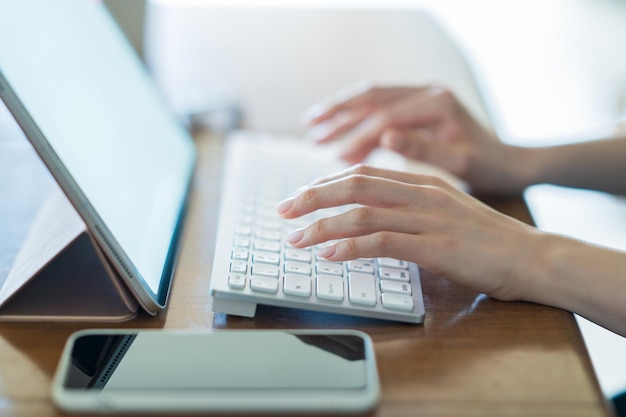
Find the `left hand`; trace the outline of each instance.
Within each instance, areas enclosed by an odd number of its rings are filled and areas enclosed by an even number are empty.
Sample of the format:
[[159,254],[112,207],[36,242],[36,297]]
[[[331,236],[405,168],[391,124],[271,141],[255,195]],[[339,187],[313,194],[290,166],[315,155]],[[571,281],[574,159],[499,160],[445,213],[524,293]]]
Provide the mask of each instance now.
[[311,131],[319,143],[328,143],[344,136],[346,143],[339,156],[349,164],[360,163],[377,147],[389,149],[413,160],[426,162],[440,167],[467,182],[473,191],[480,192],[509,194],[521,192],[528,184],[529,169],[533,166],[529,163],[528,150],[522,147],[505,144],[489,129],[479,123],[451,90],[435,84],[422,86],[372,87],[365,90],[358,89],[356,93],[327,105],[315,105],[310,119]]

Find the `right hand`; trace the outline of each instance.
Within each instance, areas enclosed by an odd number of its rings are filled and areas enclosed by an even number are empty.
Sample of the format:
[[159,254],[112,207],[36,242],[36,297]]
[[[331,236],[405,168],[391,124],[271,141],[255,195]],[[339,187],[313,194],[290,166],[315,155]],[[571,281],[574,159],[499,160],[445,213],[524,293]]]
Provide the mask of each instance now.
[[459,190],[438,178],[360,165],[356,165],[346,170],[320,179],[298,191],[296,195],[278,204],[276,210],[283,218],[294,219],[321,209],[357,203],[359,207],[338,215],[321,219],[287,235],[286,240],[296,248],[314,247],[323,242],[335,242],[319,250],[317,255],[332,262],[363,258],[388,257],[414,262],[426,270],[451,281],[502,300],[524,299],[526,295],[527,266],[543,250],[544,234],[529,226],[494,210],[475,198]]
[[278,214],[287,219],[294,219],[324,208],[357,204],[355,208],[341,214],[320,219],[287,235],[286,241],[297,248],[313,247],[324,242],[330,243],[317,250],[316,255],[333,262],[362,258],[389,257],[414,262],[434,274],[500,300],[524,300],[561,308],[578,314],[626,337],[626,279],[623,272],[626,268],[626,256],[624,252],[541,231],[501,213],[438,178],[358,165],[338,173],[319,179],[276,206]]
[[363,161],[371,151],[380,146],[395,151],[410,159],[432,163],[465,180],[476,192],[517,193],[527,185],[524,179],[524,150],[501,142],[494,133],[480,124],[469,112],[450,90],[437,85],[415,87],[370,87],[333,102],[329,105],[315,105],[309,111],[309,123],[313,131],[324,132],[317,135],[317,143],[327,143],[346,135],[348,142],[341,155],[342,159],[351,164]]

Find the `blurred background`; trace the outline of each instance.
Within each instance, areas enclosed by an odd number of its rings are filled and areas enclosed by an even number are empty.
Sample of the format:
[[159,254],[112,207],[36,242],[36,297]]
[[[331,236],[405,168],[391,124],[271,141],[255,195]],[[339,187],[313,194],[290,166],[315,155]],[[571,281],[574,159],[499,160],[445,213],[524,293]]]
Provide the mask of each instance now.
[[[331,67],[339,86],[347,74],[365,79],[403,82],[401,66],[414,66],[424,41],[410,37],[418,33],[410,19],[402,20],[401,16],[416,10],[428,12],[443,27],[467,58],[491,110],[491,116],[503,139],[533,145],[603,134],[626,114],[626,2],[618,0],[542,0],[519,1],[476,0],[471,2],[459,0],[247,0],[105,0],[107,4],[176,106],[181,109],[197,108],[205,100],[212,101],[216,95],[250,98],[254,88],[273,91],[276,98],[302,96],[302,91],[289,89],[295,60],[314,66],[298,79],[322,88],[332,83],[325,68]],[[312,16],[328,8],[338,11],[379,10],[385,17],[368,21],[370,38],[359,39],[365,32],[358,20],[336,12],[335,18]],[[387,74],[370,63],[369,71],[353,71],[368,51],[372,54],[385,53]],[[270,111],[266,111],[264,122],[258,121],[257,112],[264,112],[244,100],[241,104],[248,113],[249,124],[255,127],[281,127],[267,121]],[[304,109],[292,106],[290,111],[282,116],[283,125],[292,124],[291,114]],[[288,10],[296,13],[296,21],[284,18]],[[264,104],[283,110],[276,100]],[[267,79],[265,87],[251,80]],[[341,67],[334,62],[338,56],[341,60]],[[244,63],[246,76],[241,74]]]

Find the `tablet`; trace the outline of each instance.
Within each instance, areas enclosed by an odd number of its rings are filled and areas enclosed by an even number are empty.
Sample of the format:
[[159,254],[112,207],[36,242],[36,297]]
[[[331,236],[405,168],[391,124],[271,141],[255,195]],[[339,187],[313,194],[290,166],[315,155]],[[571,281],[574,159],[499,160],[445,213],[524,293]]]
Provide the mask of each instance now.
[[194,143],[165,103],[139,60],[101,2],[68,0],[47,1],[43,0],[0,0],[0,95],[32,144],[84,221],[88,229],[112,265],[146,311],[154,315],[165,306],[171,282],[180,226],[196,157]]
[[80,331],[71,336],[67,343],[53,381],[53,399],[61,409],[73,412],[132,412],[155,413],[211,412],[268,413],[287,412],[346,413],[365,412],[376,406],[380,392],[372,341],[365,333],[351,330],[229,330],[207,331],[173,330],[98,330]]

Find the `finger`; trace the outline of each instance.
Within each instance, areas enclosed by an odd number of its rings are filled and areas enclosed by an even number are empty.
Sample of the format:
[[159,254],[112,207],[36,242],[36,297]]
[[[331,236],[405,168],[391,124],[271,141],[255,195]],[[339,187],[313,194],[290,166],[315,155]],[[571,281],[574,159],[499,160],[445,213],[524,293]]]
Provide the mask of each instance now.
[[311,125],[318,124],[332,118],[338,113],[342,111],[351,110],[361,107],[370,107],[379,105],[396,99],[413,91],[415,87],[389,87],[373,86],[367,82],[362,82],[349,87],[345,90],[341,91],[325,103],[319,103],[312,106],[305,112],[304,119]]
[[460,188],[448,182],[443,178],[439,176],[428,175],[392,170],[360,164],[346,169],[335,174],[317,179],[308,186],[303,187],[298,191],[303,191],[310,187],[344,179],[354,175],[384,178],[397,182],[416,186],[420,186],[425,189],[420,188],[406,190],[410,193],[415,193],[413,207],[418,207],[417,199],[422,198],[421,204],[422,210],[426,205],[426,201],[430,200],[430,204],[447,204],[441,201],[452,198],[467,204],[479,204],[484,205]]
[[345,140],[346,144],[338,156],[345,162],[349,164],[355,164],[360,163],[375,149],[379,146],[380,136],[386,127],[385,122],[375,115],[369,115],[369,117],[364,118],[361,123],[357,126],[345,136]]
[[372,88],[371,85],[364,83],[358,83],[355,85],[351,86],[344,90],[340,91],[332,97],[324,102],[315,104],[306,110],[304,117],[307,121],[309,125],[319,124],[332,118],[339,112],[353,109],[357,107],[371,105],[375,100],[375,96],[379,94],[378,89]]
[[434,140],[428,131],[411,131],[391,128],[384,131],[381,137],[380,143],[381,147],[391,150],[410,159],[417,160],[423,160],[424,150],[428,143]]
[[432,259],[433,255],[426,244],[428,237],[403,233],[384,231],[362,236],[346,239],[318,250],[317,255],[330,261],[337,262],[362,258],[389,257],[419,263],[423,259]]
[[[332,262],[339,262],[362,258],[389,257],[416,263],[422,268],[436,275],[473,289],[481,293],[495,294],[497,298],[512,300],[517,298],[510,296],[510,290],[506,290],[507,284],[497,279],[486,277],[484,267],[473,265],[473,258],[484,256],[484,252],[476,252],[464,245],[459,245],[457,239],[451,240],[450,236],[430,234],[411,234],[392,232],[378,232],[373,234],[349,238],[317,250],[317,256]],[[505,296],[497,296],[498,292]]]
[[410,94],[401,99],[397,100],[388,106],[374,110],[357,125],[346,139],[347,144],[339,156],[348,163],[358,163],[364,160],[370,152],[379,146],[384,132],[391,128],[412,128],[437,129],[446,115],[446,103],[440,90],[434,87],[416,89]]
[[450,103],[449,99],[454,97],[449,91],[436,85],[432,85],[424,88],[417,89],[411,94],[393,103],[387,110],[386,118],[394,122],[387,124],[397,127],[426,128],[431,128],[439,123],[446,115],[449,111]]
[[333,117],[313,126],[308,132],[308,136],[312,137],[317,142],[321,144],[330,142],[338,138],[358,125],[368,116],[371,111],[370,107],[357,109],[338,111]]
[[[410,211],[400,211],[396,209],[389,209],[369,207],[358,207],[345,213],[318,220],[302,229],[298,229],[287,235],[286,241],[296,247],[306,247],[334,240],[366,235],[383,231],[414,234],[421,233],[424,229],[429,227],[429,222],[425,220],[431,217],[427,214]],[[434,223],[439,222],[434,218]]]
[[443,142],[435,139],[428,132],[422,131],[411,131],[395,129],[388,129],[382,134],[380,143],[381,147],[394,151],[410,159],[426,162],[441,167],[455,175],[461,175],[466,173],[468,161],[467,149],[461,143],[452,143],[448,141]]
[[323,177],[317,179],[309,184],[310,186],[319,185],[338,180],[354,175],[360,175],[384,178],[395,181],[413,185],[432,186],[439,187],[451,191],[457,189],[439,177],[427,175],[423,175],[401,171],[398,171],[361,164],[357,164],[339,172]]
[[384,178],[361,175],[352,175],[345,178],[304,189],[295,196],[278,204],[275,209],[282,217],[290,219],[302,216],[317,210],[327,208],[353,204],[357,204],[381,208],[426,209],[432,206],[444,207],[454,199],[454,190],[450,187],[451,191],[440,187],[415,185]]
[[414,186],[383,178],[372,177],[361,175],[350,175],[350,176],[323,184],[309,187],[301,190],[293,197],[278,204],[275,209],[283,218],[296,218],[320,209],[353,204],[359,204],[386,207],[397,205],[407,205],[410,197],[416,193],[406,188]]

